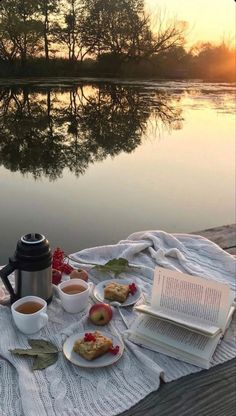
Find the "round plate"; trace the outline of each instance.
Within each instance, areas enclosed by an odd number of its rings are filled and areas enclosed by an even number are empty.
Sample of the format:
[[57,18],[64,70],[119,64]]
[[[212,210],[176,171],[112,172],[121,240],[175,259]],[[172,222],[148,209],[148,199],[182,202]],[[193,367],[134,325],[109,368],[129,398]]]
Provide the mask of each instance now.
[[91,361],[86,360],[73,351],[73,347],[75,342],[79,339],[84,337],[85,332],[90,332],[89,330],[83,332],[77,333],[70,336],[65,342],[63,346],[63,352],[65,356],[69,361],[78,366],[88,368],[98,368],[108,366],[118,361],[121,357],[123,353],[124,349],[124,345],[121,339],[117,336],[111,335],[110,333],[103,331],[99,331],[103,335],[112,339],[114,346],[119,345],[120,349],[118,355],[113,355],[108,352],[101,356]]
[[[135,281],[131,279],[133,278],[127,279],[122,279],[112,279],[100,282],[100,283],[95,286],[93,293],[94,297],[100,302],[104,302],[108,303],[113,302],[106,299],[104,297],[104,287],[109,283],[114,282],[122,284],[130,284],[134,282]],[[134,295],[130,294],[124,302],[120,304],[120,307],[123,307],[130,306],[136,303],[140,297],[141,295],[141,291],[140,289],[136,284],[137,290]]]

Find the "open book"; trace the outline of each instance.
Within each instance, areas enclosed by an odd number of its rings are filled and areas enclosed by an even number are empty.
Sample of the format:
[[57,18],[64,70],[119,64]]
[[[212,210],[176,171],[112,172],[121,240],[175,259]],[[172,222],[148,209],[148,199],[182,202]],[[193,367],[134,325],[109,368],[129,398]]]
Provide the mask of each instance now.
[[134,309],[141,313],[129,330],[129,338],[133,341],[153,350],[164,353],[171,356],[204,368],[209,368],[210,361],[218,343],[223,335],[231,320],[235,308],[234,303],[234,294],[226,284],[217,282],[201,277],[193,276],[161,268],[155,268],[154,281],[152,292],[151,305],[139,305]]

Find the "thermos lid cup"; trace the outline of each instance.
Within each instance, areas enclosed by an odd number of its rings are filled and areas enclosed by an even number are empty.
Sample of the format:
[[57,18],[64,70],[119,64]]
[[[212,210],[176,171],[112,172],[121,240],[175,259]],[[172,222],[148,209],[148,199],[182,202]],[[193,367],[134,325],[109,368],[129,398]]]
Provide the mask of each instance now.
[[27,244],[38,244],[46,240],[44,235],[36,233],[29,233],[31,234],[27,234],[21,237],[21,242]]

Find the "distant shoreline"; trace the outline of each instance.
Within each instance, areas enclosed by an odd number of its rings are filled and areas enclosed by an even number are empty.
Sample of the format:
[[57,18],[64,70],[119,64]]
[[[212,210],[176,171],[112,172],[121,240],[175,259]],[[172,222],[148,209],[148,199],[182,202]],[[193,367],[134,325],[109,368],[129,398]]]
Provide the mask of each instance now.
[[145,62],[134,64],[128,63],[120,65],[111,64],[102,65],[97,62],[71,62],[64,60],[46,61],[42,59],[30,61],[23,66],[18,61],[13,64],[0,61],[0,80],[5,79],[52,79],[56,78],[71,79],[102,79],[110,80],[115,79],[147,82],[152,81],[188,81],[200,80],[200,82],[236,82],[235,72],[231,70],[223,70],[219,63],[219,69],[217,63],[209,65],[207,70],[203,70],[203,65],[197,67],[196,64],[189,65],[182,63],[181,65],[176,62],[172,62],[171,64],[155,62],[155,65],[150,62]]
[[161,83],[170,82],[187,83],[191,82],[198,83],[217,83],[236,84],[236,80],[222,79],[212,79],[192,78],[188,77],[182,78],[166,78],[156,77],[158,78],[129,77],[105,76],[97,75],[95,76],[53,76],[43,76],[41,77],[37,76],[28,77],[30,76],[4,77],[0,77],[0,87],[8,85],[42,84],[46,84],[57,85],[60,83],[64,83],[70,85],[87,82],[112,83],[132,84],[147,83]]

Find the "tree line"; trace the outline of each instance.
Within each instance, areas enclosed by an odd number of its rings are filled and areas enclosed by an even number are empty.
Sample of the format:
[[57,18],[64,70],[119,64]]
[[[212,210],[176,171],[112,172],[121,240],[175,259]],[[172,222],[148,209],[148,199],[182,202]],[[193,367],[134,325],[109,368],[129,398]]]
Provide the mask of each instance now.
[[111,53],[122,59],[137,59],[149,57],[154,53],[168,48],[172,45],[183,43],[183,30],[176,25],[170,24],[154,35],[150,28],[150,19],[145,13],[143,0],[17,0],[2,0],[0,7],[0,32],[1,36],[0,49],[1,58],[10,61],[18,57],[23,64],[31,57],[42,55],[48,60],[56,53],[60,53],[61,48],[70,61],[83,61],[88,54],[97,57],[105,53]]
[[[154,26],[150,16],[146,13],[143,0],[0,0],[0,76],[4,76],[6,71],[10,74],[31,75],[75,75],[107,73],[112,74],[130,75],[191,76],[201,75],[201,70],[206,75],[231,77],[233,70],[234,51],[223,42],[221,45],[202,44],[187,51],[185,47],[186,35],[186,24],[182,22],[166,20],[159,13]],[[221,67],[221,71],[216,71],[217,64]],[[213,64],[215,71],[208,70]]]

